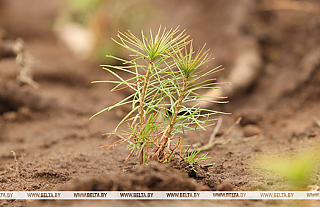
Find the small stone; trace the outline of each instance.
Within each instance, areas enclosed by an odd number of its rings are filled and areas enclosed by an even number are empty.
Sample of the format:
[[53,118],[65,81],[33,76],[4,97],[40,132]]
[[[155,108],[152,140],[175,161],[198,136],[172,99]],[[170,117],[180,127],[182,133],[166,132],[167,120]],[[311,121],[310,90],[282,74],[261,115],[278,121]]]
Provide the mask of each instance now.
[[253,125],[245,125],[247,126],[243,127],[242,132],[243,130],[243,134],[245,137],[249,137],[260,134],[261,132],[260,130],[257,126]]
[[248,124],[253,125],[258,125],[262,120],[261,112],[259,111],[249,111],[245,112],[239,115],[243,118],[242,119],[240,122],[240,124],[241,126],[250,125]]

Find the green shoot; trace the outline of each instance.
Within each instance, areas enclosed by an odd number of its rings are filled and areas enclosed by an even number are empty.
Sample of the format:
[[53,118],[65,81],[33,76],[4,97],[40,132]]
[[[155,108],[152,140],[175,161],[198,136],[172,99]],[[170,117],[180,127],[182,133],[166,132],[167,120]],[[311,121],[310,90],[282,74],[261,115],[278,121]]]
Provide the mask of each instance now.
[[209,159],[209,157],[207,157],[208,153],[201,155],[203,156],[198,156],[198,154],[202,151],[197,148],[199,147],[197,147],[194,149],[189,153],[189,152],[187,149],[185,152],[184,160],[188,162],[191,165],[195,163],[198,163],[207,159]]

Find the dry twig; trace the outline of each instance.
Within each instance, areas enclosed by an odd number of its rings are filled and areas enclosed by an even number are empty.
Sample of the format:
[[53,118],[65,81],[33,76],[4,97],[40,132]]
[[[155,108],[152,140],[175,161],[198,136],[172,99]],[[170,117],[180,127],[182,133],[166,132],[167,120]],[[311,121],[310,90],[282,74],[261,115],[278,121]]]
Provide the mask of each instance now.
[[[220,140],[226,137],[234,128],[236,126],[239,124],[242,118],[243,117],[239,117],[231,127],[221,136],[219,140]],[[220,142],[216,140],[211,142],[210,141],[205,145],[203,147],[199,148],[199,151],[205,151],[210,149],[215,145]]]
[[209,140],[208,144],[209,142],[209,144],[213,142],[215,137],[219,130],[221,126],[223,120],[222,117],[219,117],[215,128],[213,131],[213,132],[210,137]]
[[319,127],[320,127],[320,120],[315,116],[313,116],[313,120],[315,124]]

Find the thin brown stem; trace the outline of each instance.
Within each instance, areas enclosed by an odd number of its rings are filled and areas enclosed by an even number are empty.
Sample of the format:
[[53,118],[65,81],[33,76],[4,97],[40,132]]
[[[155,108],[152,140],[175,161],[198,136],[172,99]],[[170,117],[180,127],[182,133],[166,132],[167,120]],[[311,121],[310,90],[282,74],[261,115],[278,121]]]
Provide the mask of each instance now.
[[[146,74],[144,83],[141,95],[141,97],[139,109],[139,127],[140,129],[139,134],[142,135],[143,127],[143,122],[145,118],[144,109],[144,102],[146,98],[145,96],[148,85],[149,80],[150,78],[152,63],[149,63],[148,66],[147,72]],[[139,155],[140,164],[143,164],[143,156],[144,152],[143,147],[144,146],[142,142],[141,144],[141,149]]]
[[150,78],[151,70],[152,63],[149,63],[147,71],[145,78],[145,79],[141,95],[140,106],[139,110],[139,114],[140,120],[139,119],[140,131],[141,131],[143,127],[144,113],[144,109],[143,111],[144,106],[144,102],[146,97],[145,96],[146,91],[148,86],[149,78]]
[[164,154],[164,151],[168,142],[175,124],[178,116],[179,111],[180,111],[185,94],[185,92],[187,88],[187,84],[188,78],[184,78],[178,101],[176,105],[175,110],[172,117],[168,130],[165,132],[163,144],[162,143],[161,148],[159,151],[159,158],[163,158]]

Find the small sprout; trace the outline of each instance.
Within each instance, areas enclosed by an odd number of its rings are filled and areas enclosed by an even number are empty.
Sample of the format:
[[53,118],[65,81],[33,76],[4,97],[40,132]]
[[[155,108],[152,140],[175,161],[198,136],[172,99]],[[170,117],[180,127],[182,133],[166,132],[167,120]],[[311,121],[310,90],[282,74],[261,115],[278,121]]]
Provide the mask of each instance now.
[[[207,157],[208,153],[201,155],[203,156],[199,156],[197,155],[201,152],[201,148],[200,151],[197,146],[195,149],[193,149],[189,154],[189,152],[187,149],[185,153],[184,160],[186,161],[191,165],[195,163],[198,163],[207,159],[210,159],[210,157]],[[208,165],[204,165],[207,166],[212,166],[212,164]]]

